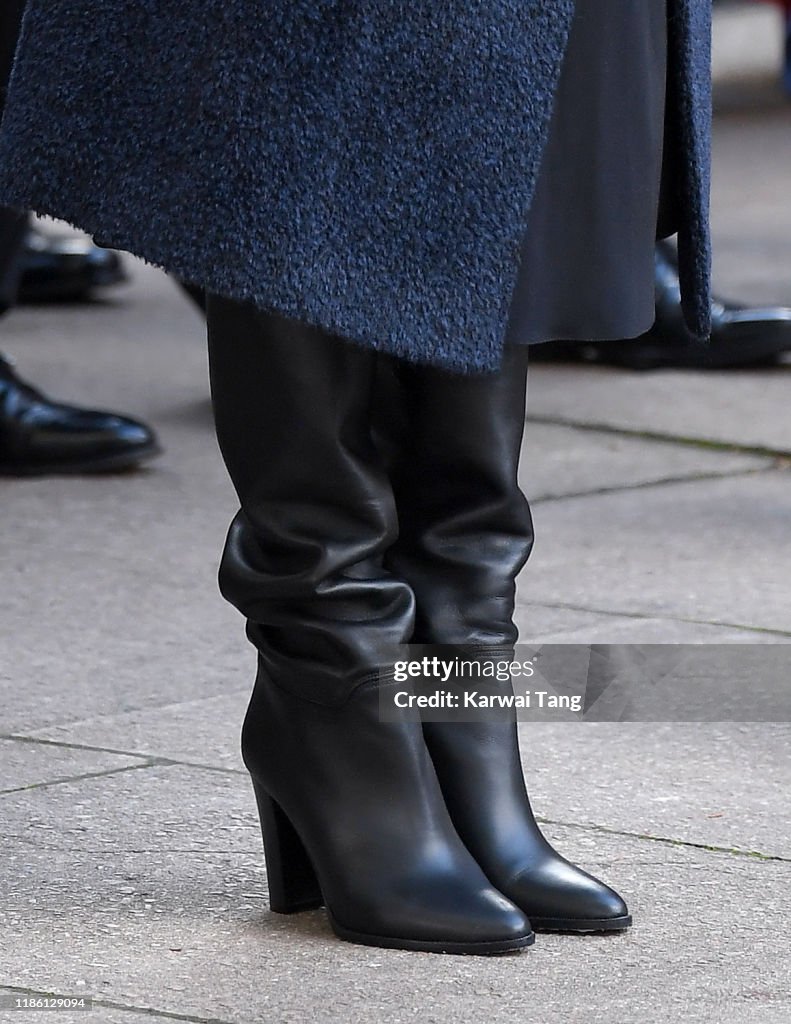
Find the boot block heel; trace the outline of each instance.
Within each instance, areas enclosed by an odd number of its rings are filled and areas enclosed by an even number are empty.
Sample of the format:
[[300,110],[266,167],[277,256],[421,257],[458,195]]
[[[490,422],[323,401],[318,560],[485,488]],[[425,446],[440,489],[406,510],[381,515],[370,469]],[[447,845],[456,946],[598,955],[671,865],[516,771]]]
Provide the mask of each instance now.
[[270,909],[275,913],[290,914],[318,908],[323,905],[322,893],[308,853],[290,821],[281,808],[257,781],[252,781],[259,812],[264,847],[268,884]]

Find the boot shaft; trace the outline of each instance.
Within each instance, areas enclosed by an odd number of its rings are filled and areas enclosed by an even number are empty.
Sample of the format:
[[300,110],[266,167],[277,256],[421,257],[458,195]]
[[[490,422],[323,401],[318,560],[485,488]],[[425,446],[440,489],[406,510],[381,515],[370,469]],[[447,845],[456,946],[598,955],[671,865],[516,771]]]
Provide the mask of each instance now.
[[377,428],[389,460],[399,519],[399,537],[387,553],[385,565],[410,584],[417,598],[415,641],[421,643],[474,645],[486,647],[512,644],[518,635],[513,622],[516,577],[532,551],[533,529],[529,506],[518,484],[519,459],[525,420],[527,348],[508,346],[500,372],[468,378],[428,368],[402,365],[381,374],[378,385],[383,397]]
[[214,412],[220,448],[242,506],[228,533],[219,573],[222,593],[248,620],[247,632],[274,679],[286,679],[313,700],[342,701],[360,681],[386,665],[391,647],[409,641],[414,623],[414,596],[410,586],[383,568],[384,553],[397,537],[397,517],[391,485],[371,435],[371,403],[377,355],[318,329],[212,295],[208,301],[210,367]]

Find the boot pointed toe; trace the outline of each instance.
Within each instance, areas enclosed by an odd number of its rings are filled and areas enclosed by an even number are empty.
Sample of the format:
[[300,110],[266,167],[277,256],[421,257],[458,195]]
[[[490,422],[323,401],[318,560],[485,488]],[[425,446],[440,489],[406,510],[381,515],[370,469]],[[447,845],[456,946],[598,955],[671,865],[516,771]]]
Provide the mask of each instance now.
[[510,898],[527,912],[536,931],[594,932],[623,930],[631,925],[631,917],[625,902],[616,891],[582,869],[556,855],[540,866],[523,872],[504,887]]
[[349,911],[337,912],[328,907],[328,915],[332,928],[339,937],[356,943],[425,951],[473,955],[487,955],[519,950],[533,944],[535,937],[530,921],[517,906],[488,884],[482,875],[479,881],[468,877],[463,880],[455,873],[433,879],[431,886],[412,885],[394,901],[391,896],[348,916]]
[[534,930],[528,917],[518,906],[494,888],[482,891],[480,900],[481,906],[480,918],[482,934],[479,941],[484,941],[521,944],[523,939],[526,946],[534,941]]

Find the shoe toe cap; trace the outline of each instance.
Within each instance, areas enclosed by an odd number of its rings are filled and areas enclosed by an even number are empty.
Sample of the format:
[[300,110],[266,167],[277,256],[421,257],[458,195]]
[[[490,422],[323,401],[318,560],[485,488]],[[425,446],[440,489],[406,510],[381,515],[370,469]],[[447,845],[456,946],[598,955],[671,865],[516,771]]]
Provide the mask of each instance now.
[[536,925],[542,920],[595,921],[612,921],[629,917],[629,911],[625,901],[616,891],[585,871],[565,861],[559,861],[535,870],[523,873],[507,889],[509,896],[528,913]]
[[480,907],[477,914],[477,928],[481,941],[489,938],[493,941],[517,940],[532,933],[532,927],[529,919],[523,910],[496,889],[491,888],[483,891],[480,897]]

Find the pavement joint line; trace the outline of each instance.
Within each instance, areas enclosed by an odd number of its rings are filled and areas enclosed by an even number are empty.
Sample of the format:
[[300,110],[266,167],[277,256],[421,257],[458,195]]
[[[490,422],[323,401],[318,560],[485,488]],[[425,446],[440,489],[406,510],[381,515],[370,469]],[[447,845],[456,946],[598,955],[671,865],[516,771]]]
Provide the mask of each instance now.
[[[114,712],[110,714],[78,719],[58,725],[54,723],[50,726],[42,726],[41,728],[58,727],[62,728],[89,723],[102,722],[108,718],[117,718],[127,714],[144,714],[154,711],[159,713],[173,709],[182,709],[186,706],[192,706],[214,700],[221,696],[226,699],[233,696],[249,699],[252,686],[248,685],[243,688],[239,688],[209,697],[168,700],[162,703],[154,703],[124,711]],[[39,737],[17,734],[10,735],[0,733],[0,741],[4,738],[14,738],[39,739]]]
[[[657,843],[678,848],[687,848],[767,862],[791,863],[791,857],[741,849],[737,847],[728,847],[685,840],[674,837],[659,836],[648,833],[639,833],[594,823],[583,823],[537,816],[537,821],[542,824]],[[120,853],[132,855],[149,855],[162,850],[138,848],[119,850],[115,847],[111,850],[86,850],[82,847],[65,850],[61,847],[47,846],[36,839],[20,835],[12,835],[5,838],[41,849],[47,849],[95,856],[105,854],[116,855]],[[208,854],[232,854],[236,852],[232,850],[210,850],[187,848],[182,850],[168,849],[167,852],[203,855]],[[23,790],[45,788],[47,784],[23,787]],[[256,824],[251,821],[251,828],[256,831]]]
[[[123,767],[74,777],[79,778],[83,777],[88,778],[93,774],[98,776],[117,773],[132,768],[144,768],[160,766],[181,766],[195,768],[218,773],[243,776],[247,774],[246,770],[171,758],[139,751],[134,751],[98,746],[12,733],[8,734],[0,734],[0,740],[6,740],[90,752],[103,753],[134,757],[146,762],[143,764]],[[15,792],[21,790],[35,788],[53,783],[42,783],[1,792]],[[61,781],[72,781],[70,777]]]
[[[154,1008],[123,1003],[99,997],[95,997],[85,994],[85,999],[90,999],[93,1007],[100,1007],[111,1009],[169,1020],[181,1021],[190,1024],[235,1024],[226,1019],[188,1015]],[[65,995],[61,993],[38,990],[19,986],[0,984],[0,992],[4,992],[24,998],[45,999],[74,998],[75,994]]]
[[603,422],[578,420],[561,416],[537,414],[527,414],[526,424],[533,423],[566,427],[591,432],[595,432],[697,448],[725,453],[751,455],[759,457],[787,460],[791,455],[791,449],[760,445],[748,445],[735,442],[719,441],[715,439],[654,431],[648,429],[617,426]]
[[765,862],[777,862],[791,864],[791,857],[771,854],[734,847],[726,847],[669,837],[656,836],[649,833],[639,833],[591,823],[570,822],[541,817],[537,817],[539,823],[622,837],[668,845],[680,848],[689,848],[711,853],[722,854]]
[[0,796],[41,789],[73,782],[105,777],[149,767],[151,766],[146,759],[141,758],[141,763],[137,764],[78,774],[73,776],[64,776],[40,782],[7,789],[0,789]]
[[[255,848],[231,849],[226,848],[212,849],[189,847],[161,847],[155,848],[114,846],[110,848],[88,848],[82,844],[74,847],[42,843],[39,838],[33,838],[17,834],[11,835],[5,834],[2,839],[31,847],[37,851],[84,856],[94,858],[99,857],[136,856],[160,856],[164,853],[198,857],[211,856],[250,858],[260,861],[260,841],[255,843]],[[260,834],[260,827],[251,819],[249,830],[256,836]],[[246,831],[248,826],[241,827]]]
[[[536,816],[536,820],[541,824],[653,843],[678,849],[691,849],[706,853],[713,853],[743,860],[791,864],[791,857],[741,849],[737,847],[727,847],[618,829],[593,823],[577,823]],[[33,847],[38,850],[92,857],[125,855],[132,856],[150,856],[164,853],[192,856],[232,856],[258,859],[258,849],[218,849],[167,847],[148,848],[138,847],[103,849],[87,849],[82,845],[75,847],[52,846],[22,835],[6,835],[7,840]],[[251,819],[250,830],[257,834],[257,824]],[[650,863],[663,864],[668,862],[658,861]]]
[[[543,824],[658,843],[681,848],[691,848],[703,851],[773,862],[791,863],[791,857],[746,850],[735,847],[726,847],[669,837],[618,829],[594,823],[582,823],[542,817],[537,816],[537,820]],[[110,853],[145,854],[154,853],[159,851],[136,848],[122,851],[115,849],[111,851],[95,850],[92,854]],[[9,837],[16,841],[43,848],[41,843],[20,835]],[[183,851],[168,851],[202,854],[209,852],[225,854],[232,851],[211,851],[188,849]],[[7,792],[16,792],[34,789],[46,788],[48,784],[40,784]],[[71,851],[75,853],[87,853],[82,847]],[[183,763],[170,761],[165,763],[179,765]],[[244,775],[247,773],[239,771],[232,774]],[[105,774],[115,774],[128,768]],[[52,849],[57,849],[62,851],[62,847],[48,847]],[[148,765],[140,765],[133,768],[148,767]],[[202,768],[201,764],[188,766]]]
[[777,465],[752,467],[741,470],[701,472],[662,477],[652,480],[641,481],[629,484],[613,485],[555,495],[548,495],[529,500],[532,506],[549,504],[586,497],[593,497],[632,492],[677,484],[704,482],[715,480],[732,479],[776,471]]
[[[0,734],[1,739],[74,749],[123,754],[140,758],[142,763],[43,782],[1,791],[0,795],[43,789],[70,782],[115,775],[156,766],[182,766],[239,776],[247,775],[246,771],[207,765],[154,756],[148,756],[104,748],[9,734]],[[712,852],[767,861],[791,863],[791,857],[770,854],[696,842],[617,829],[594,823],[583,823],[539,817],[541,823],[665,844],[680,847],[687,847]],[[25,837],[17,836],[14,840],[26,842]],[[128,852],[145,853],[149,851],[137,850]]]
[[[752,632],[787,638],[791,638],[791,631],[714,619],[700,619],[693,617],[670,615],[655,613],[600,608],[579,604],[563,602],[531,601],[526,607],[583,612],[616,618],[626,618],[645,621],[654,620],[699,625],[704,625],[747,632]],[[572,627],[572,631],[577,631],[578,627]]]

